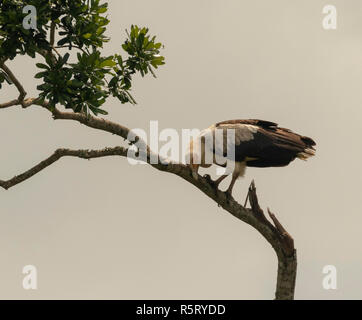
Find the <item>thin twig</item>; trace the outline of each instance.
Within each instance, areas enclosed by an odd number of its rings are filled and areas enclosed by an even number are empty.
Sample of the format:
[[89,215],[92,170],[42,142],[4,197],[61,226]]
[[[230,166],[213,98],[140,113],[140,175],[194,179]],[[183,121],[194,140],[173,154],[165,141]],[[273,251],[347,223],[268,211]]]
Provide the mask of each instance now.
[[[18,80],[11,70],[6,66],[4,62],[0,65],[0,66],[14,84],[18,90],[19,91],[18,102],[19,104],[23,105],[24,99],[27,93],[22,85]],[[11,101],[14,102],[15,100]]]

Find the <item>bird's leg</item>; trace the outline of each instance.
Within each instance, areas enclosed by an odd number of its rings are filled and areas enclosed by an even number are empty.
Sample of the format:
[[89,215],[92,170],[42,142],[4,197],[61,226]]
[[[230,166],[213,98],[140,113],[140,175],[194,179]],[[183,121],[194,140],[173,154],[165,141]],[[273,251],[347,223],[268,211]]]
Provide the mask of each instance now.
[[233,173],[232,178],[232,180],[227,190],[226,189],[226,193],[230,196],[232,195],[232,190],[236,181],[238,177],[238,174]]
[[199,165],[192,164],[191,167],[190,165],[192,171],[192,175],[195,180],[198,180],[198,173]]

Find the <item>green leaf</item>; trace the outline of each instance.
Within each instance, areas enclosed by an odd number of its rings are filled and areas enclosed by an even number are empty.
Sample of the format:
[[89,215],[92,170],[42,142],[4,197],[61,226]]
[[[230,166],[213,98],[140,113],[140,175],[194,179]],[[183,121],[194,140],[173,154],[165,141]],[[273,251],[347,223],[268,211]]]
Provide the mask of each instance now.
[[41,63],[36,63],[36,66],[39,68],[50,70],[49,66],[46,65]]
[[102,62],[99,66],[101,68],[108,67],[112,67],[116,65],[117,63],[110,59],[108,60],[106,60]]
[[68,54],[67,52],[62,59],[62,65],[66,64],[70,56],[69,52]]
[[66,38],[63,38],[57,42],[57,45],[60,46],[64,45],[66,43],[70,42],[70,38],[68,37],[64,37]]
[[49,74],[47,73],[49,72],[39,72],[41,73],[37,73],[35,76],[35,78],[39,79],[44,77]]
[[102,109],[98,108],[97,107],[97,112],[104,115],[108,115],[108,112]]
[[117,77],[113,77],[109,83],[109,87],[111,87],[115,86],[118,81],[118,78]]
[[97,13],[101,13],[99,14],[106,12],[107,11],[107,7],[102,7],[104,8],[99,8],[97,11]]
[[101,27],[97,29],[96,34],[98,36],[105,32],[106,30],[106,28],[105,27]]
[[69,80],[69,85],[79,88],[83,86],[83,82],[79,81],[75,79],[74,79],[70,81]]

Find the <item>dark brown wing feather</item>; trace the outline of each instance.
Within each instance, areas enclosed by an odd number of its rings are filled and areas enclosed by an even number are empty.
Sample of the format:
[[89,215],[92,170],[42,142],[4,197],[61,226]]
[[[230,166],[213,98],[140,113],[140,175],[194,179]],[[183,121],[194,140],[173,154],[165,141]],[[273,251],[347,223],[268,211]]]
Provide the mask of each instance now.
[[[313,150],[316,143],[311,138],[299,135],[288,129],[278,127],[276,123],[268,121],[253,119],[246,120],[230,120],[217,123],[216,127],[220,125],[226,125],[245,124],[257,126],[258,128],[257,132],[253,133],[253,139],[248,141],[243,141],[238,145],[235,146],[235,161],[247,161],[247,166],[254,167],[262,167],[285,166],[302,154],[306,153],[306,157],[310,156],[314,154]],[[253,160],[249,160],[247,159],[253,158]]]
[[315,154],[310,150],[315,150],[314,147],[315,143],[311,138],[299,135],[288,129],[276,127],[271,130],[268,128],[259,128],[253,140],[249,141],[248,151],[247,149],[246,157],[258,158],[247,162],[247,166],[256,167],[283,166],[287,165],[297,157],[304,153],[308,156]]

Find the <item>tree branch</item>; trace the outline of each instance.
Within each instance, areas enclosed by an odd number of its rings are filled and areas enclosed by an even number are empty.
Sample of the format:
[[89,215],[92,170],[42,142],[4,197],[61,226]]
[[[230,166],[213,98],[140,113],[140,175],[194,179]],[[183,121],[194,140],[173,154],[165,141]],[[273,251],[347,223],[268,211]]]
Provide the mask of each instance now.
[[63,157],[66,156],[78,157],[84,159],[98,158],[102,157],[119,155],[117,156],[127,156],[127,149],[120,147],[113,148],[107,148],[100,150],[80,150],[62,149],[58,149],[49,157],[33,167],[23,173],[12,178],[6,181],[0,180],[0,187],[1,187],[7,190],[12,187],[30,178]]
[[54,44],[55,40],[55,34],[56,24],[53,20],[51,23],[50,30],[50,41],[49,41],[51,48]]
[[[148,145],[144,142],[145,147],[145,158],[148,164],[161,171],[172,173],[191,183],[225,210],[238,219],[250,225],[259,231],[264,238],[269,242],[276,252],[278,259],[278,274],[275,299],[294,299],[294,294],[297,263],[293,239],[285,230],[273,213],[268,210],[269,215],[274,223],[274,225],[267,219],[259,205],[254,181],[252,182],[248,192],[248,198],[250,199],[251,209],[248,209],[238,203],[233,197],[217,188],[207,175],[203,177],[198,174],[195,180],[194,174],[190,167],[182,164],[164,161],[159,155],[155,155],[160,159],[157,163],[151,163],[150,159],[153,154]],[[80,150],[58,149],[49,157],[32,168],[17,176],[9,180],[5,181],[0,180],[0,186],[7,189],[20,183],[28,179],[49,166],[64,156],[71,156],[86,159],[96,158],[116,155],[125,157],[133,155],[128,154],[128,149],[120,147],[102,149],[100,150]],[[79,113],[69,112],[62,112],[55,108],[51,109],[46,101],[42,101],[38,98],[31,98],[24,101],[23,105],[28,106],[33,104],[41,106],[45,108],[52,113],[54,119],[73,120],[91,128],[100,130],[115,134],[127,140],[130,129],[119,124],[105,119]]]
[[73,120],[78,122],[89,127],[100,130],[115,134],[127,140],[130,130],[129,129],[117,123],[101,118],[95,117],[91,115],[87,115],[82,113],[66,112],[62,112],[57,109],[52,111],[54,119]]
[[274,224],[273,225],[268,221],[259,205],[254,181],[250,185],[248,194],[253,214],[262,223],[268,226],[268,227],[275,236],[277,240],[272,242],[270,242],[276,252],[278,260],[278,271],[276,291],[276,300],[290,300],[294,299],[294,294],[296,277],[297,267],[297,260],[296,251],[294,247],[294,240],[281,224],[273,213],[268,209],[268,213]]
[[19,105],[19,100],[17,99],[13,99],[15,100],[12,100],[8,102],[1,104],[0,105],[0,109],[2,109],[17,105]]
[[[72,48],[75,48],[86,54],[88,53],[82,48],[78,46],[72,45]],[[52,48],[57,49],[68,48],[69,50],[69,45],[63,45],[61,46],[55,46]]]
[[12,72],[5,64],[4,62],[1,62],[0,66],[8,76],[10,79],[18,89],[19,93],[18,99],[14,100],[9,102],[8,105],[6,104],[5,108],[10,106],[20,104],[24,107],[24,99],[26,95],[27,94],[22,85],[18,80],[14,74]]
[[9,107],[18,105],[22,105],[23,108],[26,108],[30,106],[35,104],[42,105],[39,101],[40,101],[39,98],[26,98],[28,99],[24,99],[21,104],[18,98],[2,104],[0,104],[0,109],[8,108]]
[[[155,168],[161,171],[172,173],[182,178],[192,184],[213,200],[220,206],[238,219],[241,220],[257,229],[265,239],[269,242],[276,252],[278,259],[278,274],[276,294],[276,299],[293,299],[294,295],[296,268],[296,252],[294,248],[289,246],[291,237],[276,219],[272,212],[270,215],[275,223],[275,228],[266,218],[258,203],[254,181],[249,191],[249,196],[252,209],[248,209],[242,206],[231,196],[215,187],[208,176],[201,177],[199,174],[195,180],[192,170],[187,166],[182,164],[169,162],[159,162],[155,164],[151,163],[149,152],[146,158],[148,163]],[[107,148],[100,150],[81,150],[59,149],[55,151],[52,155],[27,171],[6,181],[0,180],[0,186],[6,190],[28,179],[49,166],[64,156],[72,156],[87,159],[118,155],[124,157],[130,156],[128,149],[121,147]],[[116,131],[121,130],[122,135],[125,127],[119,126]],[[102,119],[102,123],[105,125]]]

